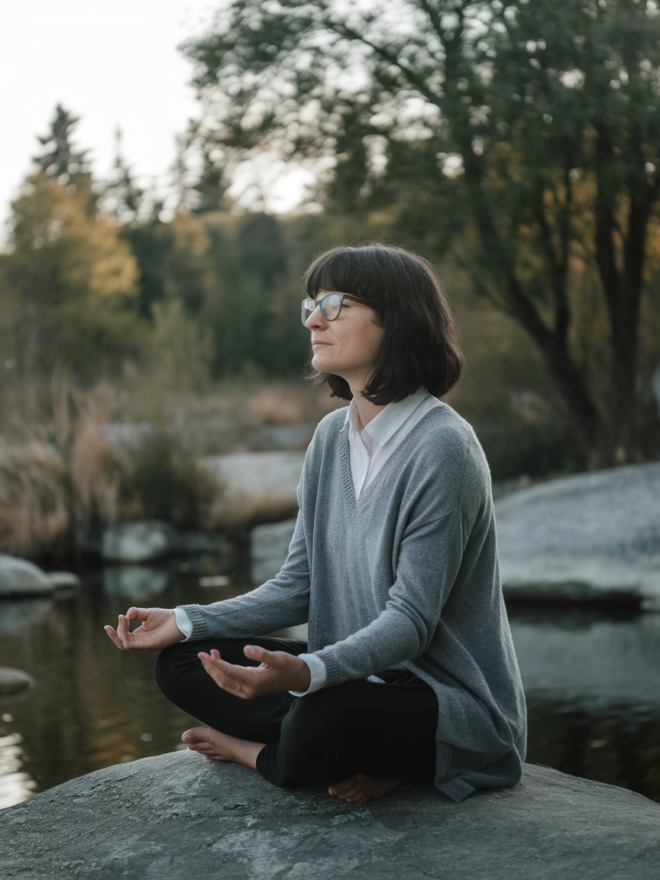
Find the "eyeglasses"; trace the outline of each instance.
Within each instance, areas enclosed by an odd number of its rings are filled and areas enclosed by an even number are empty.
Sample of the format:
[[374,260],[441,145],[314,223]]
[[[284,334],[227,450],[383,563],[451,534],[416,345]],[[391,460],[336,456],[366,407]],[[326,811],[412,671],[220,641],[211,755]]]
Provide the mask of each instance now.
[[344,299],[350,299],[357,300],[357,298],[349,294],[339,293],[332,292],[319,300],[315,300],[310,298],[304,299],[302,303],[301,318],[302,322],[305,327],[307,321],[319,306],[325,320],[330,321],[336,320],[341,311]]

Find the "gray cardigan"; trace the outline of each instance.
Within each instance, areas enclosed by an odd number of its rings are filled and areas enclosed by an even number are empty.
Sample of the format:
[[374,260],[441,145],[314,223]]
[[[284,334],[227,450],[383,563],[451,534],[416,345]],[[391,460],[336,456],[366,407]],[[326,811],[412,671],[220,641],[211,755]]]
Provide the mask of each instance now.
[[501,590],[489,467],[473,429],[450,407],[444,404],[425,415],[405,438],[358,500],[353,496],[344,408],[322,419],[308,450],[298,491],[300,511],[287,558],[278,576],[248,594],[206,606],[183,606],[193,624],[192,639],[257,636],[298,624],[309,622],[309,651],[317,653],[328,670],[327,687],[366,677],[394,666],[410,670],[434,688],[439,704],[435,786],[457,802],[478,789],[513,785],[520,779],[525,751],[526,726],[524,697]]

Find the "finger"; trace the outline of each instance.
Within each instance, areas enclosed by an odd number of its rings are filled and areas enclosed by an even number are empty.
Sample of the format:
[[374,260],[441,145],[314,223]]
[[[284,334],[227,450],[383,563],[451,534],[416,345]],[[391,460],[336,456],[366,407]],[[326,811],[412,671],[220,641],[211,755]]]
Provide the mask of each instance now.
[[286,663],[287,659],[293,656],[281,651],[273,652],[259,646],[253,645],[247,645],[244,649],[245,656],[251,659],[270,666],[277,666]]
[[128,619],[123,615],[119,615],[118,622],[117,633],[125,649],[129,648],[131,634],[130,633]]
[[124,650],[124,647],[119,637],[113,627],[108,625],[103,628],[114,643],[119,649]]
[[126,616],[129,621],[134,620],[146,620],[149,615],[150,609],[143,608],[139,608],[132,606],[127,610]]

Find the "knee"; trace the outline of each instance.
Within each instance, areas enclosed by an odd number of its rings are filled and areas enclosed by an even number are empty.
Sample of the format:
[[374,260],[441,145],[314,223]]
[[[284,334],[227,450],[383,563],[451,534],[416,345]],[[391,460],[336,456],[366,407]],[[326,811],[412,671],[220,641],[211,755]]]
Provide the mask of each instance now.
[[328,688],[298,699],[286,716],[283,736],[296,742],[297,747],[304,750],[309,749],[315,751],[326,743],[335,743],[343,738],[350,729],[350,722],[340,688]]
[[185,675],[189,650],[187,645],[177,644],[165,649],[159,653],[155,663],[154,672],[156,682],[163,693],[169,700],[177,694],[182,680]]

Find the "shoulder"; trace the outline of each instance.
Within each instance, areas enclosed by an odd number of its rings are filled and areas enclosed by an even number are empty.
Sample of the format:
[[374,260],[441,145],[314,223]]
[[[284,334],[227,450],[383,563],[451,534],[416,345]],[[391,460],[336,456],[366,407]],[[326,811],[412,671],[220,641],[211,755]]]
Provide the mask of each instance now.
[[339,445],[348,407],[343,407],[328,414],[321,420],[316,429],[306,452],[304,469],[308,472],[312,469],[316,469],[329,452],[339,448]]
[[409,460],[421,481],[441,487],[443,497],[452,496],[458,501],[460,497],[471,507],[473,502],[484,503],[491,497],[491,475],[487,460],[473,427],[448,404],[441,403],[424,416],[410,436],[409,449],[405,451],[405,459]]

